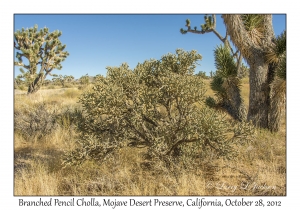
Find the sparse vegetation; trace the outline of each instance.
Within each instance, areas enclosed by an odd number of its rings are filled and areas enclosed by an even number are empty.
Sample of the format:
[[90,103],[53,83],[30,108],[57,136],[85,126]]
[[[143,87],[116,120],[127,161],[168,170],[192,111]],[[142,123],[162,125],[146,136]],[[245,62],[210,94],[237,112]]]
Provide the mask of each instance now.
[[208,79],[209,77],[205,75],[207,74],[203,71],[200,71],[196,74],[195,75],[200,77],[204,79]]
[[57,75],[53,74],[53,78],[52,79],[53,83],[58,84],[62,84],[60,85],[64,88],[67,87],[71,87],[73,82],[74,82],[74,77],[71,75],[67,75],[61,76],[63,75]]
[[[206,15],[199,31],[197,27],[191,28],[190,19],[186,20],[186,30],[180,29],[182,34],[190,33],[201,34],[212,33],[218,37],[222,44],[216,47],[214,53],[216,70],[210,72],[209,78],[203,70],[194,75],[196,65],[203,57],[194,50],[188,52],[178,49],[175,54],[163,55],[160,60],[151,59],[139,64],[132,70],[125,62],[120,67],[108,67],[106,76],[98,74],[94,77],[87,74],[77,79],[70,75],[56,75],[51,72],[62,69],[62,63],[69,55],[60,39],[62,32],[58,31],[50,32],[46,27],[38,30],[38,26],[26,29],[16,30],[14,34],[15,66],[19,66],[21,74],[17,75],[14,80],[14,196],[37,195],[41,196],[76,195],[84,196],[89,195],[136,195],[204,195],[259,196],[263,195],[286,196],[286,123],[285,119],[286,99],[286,32],[275,38],[271,14],[222,14],[226,30],[223,37],[216,29],[216,15]],[[77,71],[84,62],[88,62],[91,55],[78,45],[77,33],[70,35],[74,36],[75,46],[80,50],[78,62],[70,68]],[[91,41],[98,51],[108,47],[98,45],[105,37]],[[99,57],[109,61],[112,54],[108,53]],[[104,63],[93,57],[94,65],[100,66]],[[95,54],[90,47],[89,52]],[[243,58],[247,65],[243,65]]]

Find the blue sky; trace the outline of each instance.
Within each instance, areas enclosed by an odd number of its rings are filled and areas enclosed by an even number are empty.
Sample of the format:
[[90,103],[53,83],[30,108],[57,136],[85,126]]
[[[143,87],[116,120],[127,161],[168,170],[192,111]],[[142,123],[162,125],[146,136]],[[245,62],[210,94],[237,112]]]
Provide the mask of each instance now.
[[[70,54],[68,58],[62,63],[62,70],[53,70],[52,73],[66,75],[72,75],[76,78],[86,74],[93,76],[99,74],[106,75],[106,66],[118,66],[125,62],[129,64],[130,68],[134,69],[138,62],[142,62],[151,58],[160,59],[162,55],[169,53],[175,53],[176,48],[180,48],[189,51],[194,49],[204,57],[195,71],[206,71],[208,76],[210,71],[215,71],[213,52],[214,48],[222,42],[212,33],[203,35],[191,34],[190,33],[183,35],[179,32],[180,28],[185,28],[185,20],[190,18],[192,27],[196,26],[200,29],[200,24],[204,23],[203,15],[195,14],[156,15],[146,14],[135,15],[121,14],[104,14],[56,15],[52,14],[46,15],[24,15],[14,14],[14,31],[24,28],[30,28],[37,24],[39,28],[48,27],[50,32],[57,30],[62,31],[61,42],[67,45],[66,49]],[[286,15],[273,15],[273,26],[276,35],[279,35],[286,27]],[[225,36],[225,28],[221,15],[217,15],[217,30],[221,35]],[[19,67],[15,67],[15,76],[20,74]]]

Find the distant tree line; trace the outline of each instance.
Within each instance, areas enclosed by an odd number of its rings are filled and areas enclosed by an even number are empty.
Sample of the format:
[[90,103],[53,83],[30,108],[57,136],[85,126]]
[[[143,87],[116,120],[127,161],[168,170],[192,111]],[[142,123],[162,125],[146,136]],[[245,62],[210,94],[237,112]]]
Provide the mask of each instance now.
[[[52,79],[44,79],[43,84],[44,88],[55,88],[53,87],[64,88],[76,87],[83,86],[81,87],[87,86],[90,84],[94,84],[100,77],[104,77],[102,75],[90,76],[87,74],[82,76],[78,79],[75,79],[74,76],[70,75],[60,75],[52,74]],[[14,80],[14,88],[16,89],[25,90],[27,89],[29,84],[28,80],[24,79],[22,76],[18,75]]]

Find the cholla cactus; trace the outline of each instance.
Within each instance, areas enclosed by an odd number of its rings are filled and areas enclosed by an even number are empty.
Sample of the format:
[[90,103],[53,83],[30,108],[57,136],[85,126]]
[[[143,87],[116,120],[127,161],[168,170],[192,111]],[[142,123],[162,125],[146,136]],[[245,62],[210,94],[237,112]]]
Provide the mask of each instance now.
[[[43,82],[47,75],[51,75],[51,71],[54,69],[60,70],[62,67],[61,62],[70,54],[64,50],[67,45],[62,45],[59,38],[63,33],[59,31],[55,31],[51,33],[48,32],[48,28],[41,29],[38,32],[38,27],[36,24],[33,28],[18,30],[14,33],[15,42],[14,43],[14,49],[19,50],[16,54],[17,61],[14,62],[14,65],[24,67],[20,69],[22,76],[27,82],[29,86],[28,89],[28,95],[37,92],[40,88],[42,86]],[[29,64],[27,65],[23,62],[23,58],[27,59]],[[38,66],[41,68],[38,71]],[[27,69],[25,72],[23,68]]]
[[[205,86],[201,78],[193,75],[197,60],[202,58],[196,51],[186,52],[178,49],[175,54],[167,54],[159,60],[150,60],[138,64],[134,70],[130,70],[127,64],[123,64],[119,67],[108,67],[107,77],[100,80],[93,89],[86,92],[79,98],[83,106],[83,117],[78,128],[81,134],[78,148],[67,155],[64,163],[80,163],[85,159],[104,160],[107,155],[118,148],[126,146],[137,147],[147,147],[148,155],[153,160],[163,160],[185,156],[193,157],[202,151],[208,149],[220,156],[230,158],[233,154],[233,145],[237,140],[242,142],[247,138],[248,130],[244,129],[234,130],[234,126],[231,126],[219,112],[204,106],[204,100]],[[233,133],[231,139],[227,135],[228,131]]]

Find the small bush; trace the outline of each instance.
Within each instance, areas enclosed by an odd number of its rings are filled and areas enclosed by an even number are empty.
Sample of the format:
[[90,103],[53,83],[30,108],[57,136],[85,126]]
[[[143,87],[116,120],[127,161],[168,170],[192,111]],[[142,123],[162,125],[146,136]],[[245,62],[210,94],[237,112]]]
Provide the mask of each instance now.
[[208,107],[215,108],[217,105],[216,101],[215,100],[215,99],[210,96],[208,98],[207,96],[205,103]]
[[56,115],[56,123],[63,128],[70,131],[76,127],[78,126],[78,122],[82,121],[82,110],[78,108],[70,109],[68,107],[68,109],[61,111],[61,113]]
[[23,104],[23,105],[19,110],[15,110],[14,117],[14,126],[15,130],[25,137],[25,139],[30,140],[37,138],[39,140],[49,134],[56,128],[55,115],[54,111],[50,111],[47,106],[44,102],[40,103],[36,103],[31,105]]

